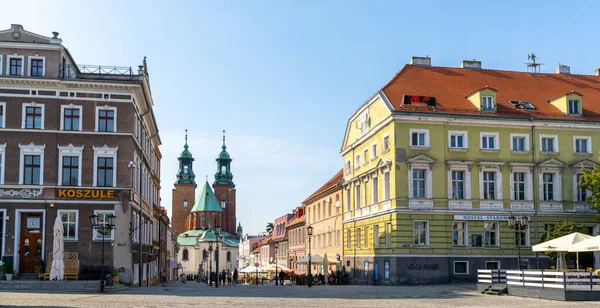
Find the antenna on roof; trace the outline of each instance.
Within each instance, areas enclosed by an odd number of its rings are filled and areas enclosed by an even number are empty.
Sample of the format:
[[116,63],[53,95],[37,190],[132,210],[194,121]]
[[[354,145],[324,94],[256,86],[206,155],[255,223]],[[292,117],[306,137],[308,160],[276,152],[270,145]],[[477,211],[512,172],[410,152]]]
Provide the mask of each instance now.
[[542,63],[537,63],[536,60],[539,60],[539,54],[537,54],[531,53],[533,54],[528,54],[528,61],[532,61],[526,63],[527,67],[527,71],[533,73],[540,73],[541,65],[545,65]]

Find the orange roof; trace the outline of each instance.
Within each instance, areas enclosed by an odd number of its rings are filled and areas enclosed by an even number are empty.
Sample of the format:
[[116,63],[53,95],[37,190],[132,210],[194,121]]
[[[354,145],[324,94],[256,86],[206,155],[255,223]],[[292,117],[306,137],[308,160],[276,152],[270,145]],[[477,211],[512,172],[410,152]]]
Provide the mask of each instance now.
[[343,177],[343,169],[340,169],[338,173],[328,181],[316,191],[312,194],[305,200],[304,199],[303,204],[308,204],[309,202],[308,201],[317,196],[323,192],[338,185],[339,182],[342,181]]
[[[496,117],[511,117],[557,119],[568,119],[576,121],[600,120],[600,76],[567,74],[534,73],[512,71],[421,66],[405,65],[382,89],[395,110],[406,112],[420,112],[477,115]],[[572,91],[584,97],[582,105],[583,109],[583,117],[568,116],[548,102]],[[496,90],[496,113],[484,112],[479,111],[466,97],[478,90],[486,87]],[[435,97],[436,101],[436,108],[432,109],[424,104],[417,104],[402,106],[404,95],[426,96]],[[537,109],[516,109],[509,101],[521,101],[530,103]]]
[[300,217],[295,218],[287,224],[287,228],[289,228],[297,224],[301,223],[305,221],[305,217],[304,215]]

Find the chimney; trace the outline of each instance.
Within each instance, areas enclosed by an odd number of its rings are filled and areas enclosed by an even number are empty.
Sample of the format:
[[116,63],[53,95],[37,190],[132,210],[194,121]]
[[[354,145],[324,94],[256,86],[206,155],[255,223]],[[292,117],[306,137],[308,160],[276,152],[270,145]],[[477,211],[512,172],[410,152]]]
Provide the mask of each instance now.
[[596,76],[600,76],[600,68],[596,68],[598,69],[595,69],[594,74]]
[[559,64],[556,71],[557,71],[557,74],[570,74],[570,67],[566,65]]
[[480,69],[482,68],[481,63],[481,61],[477,61],[474,59],[472,60],[465,60],[461,61],[461,68],[474,69]]
[[427,56],[423,57],[419,57],[413,56],[412,55],[410,64],[412,65],[423,66],[431,66],[431,58]]

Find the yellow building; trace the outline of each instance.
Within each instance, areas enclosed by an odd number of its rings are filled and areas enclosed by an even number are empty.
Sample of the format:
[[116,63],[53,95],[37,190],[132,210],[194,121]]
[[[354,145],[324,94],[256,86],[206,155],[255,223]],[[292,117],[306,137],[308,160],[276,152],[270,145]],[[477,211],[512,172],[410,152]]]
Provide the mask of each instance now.
[[[387,284],[474,281],[477,269],[546,268],[550,262],[545,256],[534,254],[529,247],[539,242],[549,226],[568,219],[587,225],[591,234],[598,234],[596,214],[585,201],[590,192],[578,188],[578,179],[584,167],[593,167],[598,160],[600,132],[600,76],[568,75],[568,67],[561,66],[557,74],[519,72],[482,69],[480,61],[463,61],[461,68],[432,67],[430,58],[415,58],[352,115],[348,122],[341,150],[344,164],[344,262],[351,278],[358,282]],[[509,228],[507,221],[510,216],[527,217],[528,227],[521,233]],[[599,267],[599,256],[589,254],[585,265]]]
[[[311,271],[313,275],[320,273],[327,274],[330,270],[337,271],[336,265],[340,265],[343,255],[342,233],[343,225],[342,210],[343,206],[341,186],[341,182],[343,178],[342,169],[338,173],[310,196],[302,203],[305,208],[305,225],[313,227],[313,234],[311,240],[310,252],[313,259],[322,259],[326,254],[329,265],[326,270],[322,264],[313,264]],[[305,240],[306,246],[306,253],[309,253],[309,242]]]

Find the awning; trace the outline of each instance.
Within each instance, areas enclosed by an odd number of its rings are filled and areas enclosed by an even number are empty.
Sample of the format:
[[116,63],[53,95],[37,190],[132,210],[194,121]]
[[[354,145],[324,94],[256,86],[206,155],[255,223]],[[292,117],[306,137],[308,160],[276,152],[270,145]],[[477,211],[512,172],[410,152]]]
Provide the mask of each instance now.
[[262,268],[263,271],[270,272],[275,272],[277,267],[277,271],[289,272],[293,271],[292,270],[284,266],[280,265],[275,266],[275,264],[269,264],[269,265]]
[[576,232],[575,232],[568,235],[564,236],[548,241],[535,245],[532,248],[533,251],[554,251],[558,252],[575,251],[569,249],[575,244],[593,237],[591,236]]
[[575,252],[600,251],[600,236],[595,236],[597,237],[589,237],[589,238],[579,242],[576,244],[571,245],[568,250],[570,252]]

